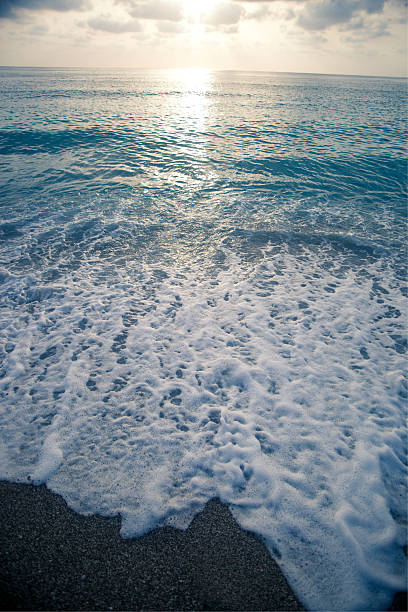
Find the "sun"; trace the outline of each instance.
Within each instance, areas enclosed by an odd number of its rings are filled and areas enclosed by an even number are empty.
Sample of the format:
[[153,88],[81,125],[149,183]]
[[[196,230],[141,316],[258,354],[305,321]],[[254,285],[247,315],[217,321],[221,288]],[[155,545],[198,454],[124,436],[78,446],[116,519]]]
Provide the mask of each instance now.
[[187,19],[194,23],[198,23],[202,14],[208,14],[214,6],[220,0],[183,0],[184,7],[184,11]]

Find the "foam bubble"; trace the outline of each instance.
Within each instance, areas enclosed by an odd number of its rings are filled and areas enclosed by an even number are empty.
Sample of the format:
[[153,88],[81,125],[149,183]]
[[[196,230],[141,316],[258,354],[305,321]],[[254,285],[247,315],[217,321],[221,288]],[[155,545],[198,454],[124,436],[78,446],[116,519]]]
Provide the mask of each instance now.
[[302,601],[311,609],[372,609],[387,605],[394,590],[403,588],[404,563],[402,551],[405,500],[404,425],[404,303],[399,281],[384,260],[372,258],[359,263],[338,251],[336,259],[328,246],[320,245],[291,251],[265,248],[262,260],[249,265],[224,249],[223,268],[208,276],[197,266],[181,273],[176,268],[110,269],[98,259],[83,262],[57,285],[40,283],[34,273],[7,278],[1,313],[2,398],[2,478],[45,483],[79,512],[122,516],[122,536],[131,537],[166,522],[183,528],[208,499],[216,495],[229,504],[240,524],[262,535]]
[[31,478],[35,484],[41,484],[50,479],[60,466],[63,460],[63,456],[57,432],[53,432],[48,435],[44,441],[37,464]]

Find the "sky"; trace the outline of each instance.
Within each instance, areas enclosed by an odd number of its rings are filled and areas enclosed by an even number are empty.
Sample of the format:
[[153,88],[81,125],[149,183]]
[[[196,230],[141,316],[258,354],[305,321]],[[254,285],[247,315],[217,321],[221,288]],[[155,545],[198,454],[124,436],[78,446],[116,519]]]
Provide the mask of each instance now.
[[279,71],[392,76],[407,76],[407,0],[0,0],[0,65],[25,66],[172,68],[194,68]]

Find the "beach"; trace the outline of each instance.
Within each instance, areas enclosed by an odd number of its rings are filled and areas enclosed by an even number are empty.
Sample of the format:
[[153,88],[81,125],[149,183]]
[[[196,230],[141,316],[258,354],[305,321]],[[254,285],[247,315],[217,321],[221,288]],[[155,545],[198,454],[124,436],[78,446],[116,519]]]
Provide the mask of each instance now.
[[406,589],[406,398],[406,132],[406,82],[395,78],[246,71],[183,71],[94,68],[4,68],[0,69],[1,220],[0,227],[0,464],[4,606],[34,609],[300,609],[281,574],[307,610],[387,610],[395,594]]
[[226,506],[215,499],[208,503],[204,512],[198,514],[185,532],[169,527],[155,529],[140,538],[122,539],[119,534],[120,518],[84,517],[69,509],[63,499],[41,486],[24,485],[1,481],[0,485],[1,547],[0,568],[1,609],[66,610],[304,610],[292,592],[279,568],[259,538],[239,527]]
[[[202,512],[196,515],[186,531],[165,527],[155,529],[140,538],[122,539],[119,534],[120,517],[82,516],[69,509],[61,497],[49,491],[44,485],[35,486],[0,481],[0,610],[263,610],[274,611],[305,610],[292,591],[279,567],[256,535],[240,528],[232,516],[227,506],[216,499],[210,501]],[[407,593],[397,593],[389,610],[406,610]]]

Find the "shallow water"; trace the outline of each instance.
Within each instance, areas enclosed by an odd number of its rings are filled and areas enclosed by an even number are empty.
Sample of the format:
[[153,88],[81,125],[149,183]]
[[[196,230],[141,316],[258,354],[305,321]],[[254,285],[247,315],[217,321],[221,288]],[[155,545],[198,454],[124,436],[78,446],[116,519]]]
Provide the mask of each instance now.
[[406,194],[404,80],[291,74],[188,71],[157,72],[92,70],[0,69],[0,133],[1,211],[0,238],[1,476],[10,480],[44,482],[81,513],[120,514],[125,538],[167,522],[183,527],[213,495],[228,503],[240,524],[262,535],[301,600],[311,609],[383,609],[404,584],[405,490],[406,324],[405,251]]

